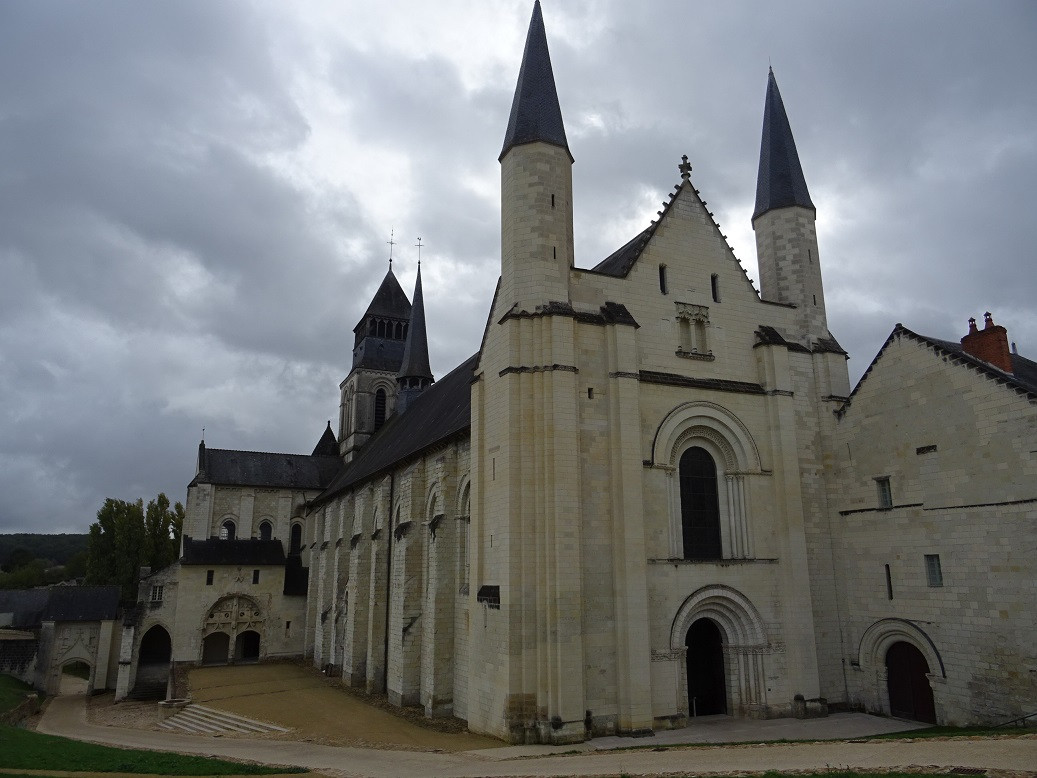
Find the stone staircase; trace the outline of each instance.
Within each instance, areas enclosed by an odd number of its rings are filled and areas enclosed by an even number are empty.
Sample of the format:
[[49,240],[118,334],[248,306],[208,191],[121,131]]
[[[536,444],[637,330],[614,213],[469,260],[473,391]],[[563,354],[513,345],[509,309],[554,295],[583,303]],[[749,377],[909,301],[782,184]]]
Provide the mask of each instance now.
[[239,716],[192,703],[184,707],[181,711],[159,723],[158,727],[164,730],[184,733],[213,735],[236,734],[261,734],[291,731],[283,727]]

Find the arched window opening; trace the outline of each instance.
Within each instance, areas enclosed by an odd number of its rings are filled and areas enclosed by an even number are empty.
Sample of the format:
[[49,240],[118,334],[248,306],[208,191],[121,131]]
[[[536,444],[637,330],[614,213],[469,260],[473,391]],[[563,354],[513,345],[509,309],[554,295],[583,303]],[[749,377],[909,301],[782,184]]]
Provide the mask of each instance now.
[[260,523],[259,532],[259,536],[261,540],[267,541],[272,539],[272,524],[266,520]]
[[236,528],[234,522],[231,520],[227,520],[222,523],[221,527],[220,538],[223,540],[234,540],[236,536]]
[[386,393],[384,389],[380,389],[376,392],[375,399],[375,412],[374,425],[376,431],[384,424],[386,413]]
[[292,525],[290,533],[290,546],[289,553],[293,555],[297,555],[301,553],[302,539],[302,526],[299,522]]
[[680,457],[679,470],[684,559],[720,559],[722,554],[717,476],[716,465],[711,455],[703,448],[691,447]]
[[377,335],[377,324],[375,320],[370,320],[368,327],[368,334],[372,336]]

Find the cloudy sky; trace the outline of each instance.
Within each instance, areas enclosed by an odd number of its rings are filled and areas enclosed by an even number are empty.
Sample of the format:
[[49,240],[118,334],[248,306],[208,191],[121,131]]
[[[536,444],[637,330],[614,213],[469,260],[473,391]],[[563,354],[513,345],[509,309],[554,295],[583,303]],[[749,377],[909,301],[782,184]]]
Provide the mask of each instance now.
[[[397,275],[410,292],[420,235],[433,369],[440,376],[476,350],[499,267],[499,154],[532,0],[462,0],[370,2],[23,2],[0,3],[0,531],[86,531],[104,497],[185,496],[203,426],[210,447],[309,452],[337,407],[337,386],[348,370],[353,328],[385,271],[390,230],[395,230]],[[545,0],[544,14],[574,165],[577,265],[590,267],[646,225],[676,181],[680,154],[752,279],[758,278],[750,224],[768,63],[774,65],[815,205],[831,330],[851,354],[851,380],[857,379],[895,323],[950,340],[964,335],[967,318],[991,310],[1024,354],[1037,357],[1034,186],[1037,175],[1037,3],[876,0],[865,3]]]

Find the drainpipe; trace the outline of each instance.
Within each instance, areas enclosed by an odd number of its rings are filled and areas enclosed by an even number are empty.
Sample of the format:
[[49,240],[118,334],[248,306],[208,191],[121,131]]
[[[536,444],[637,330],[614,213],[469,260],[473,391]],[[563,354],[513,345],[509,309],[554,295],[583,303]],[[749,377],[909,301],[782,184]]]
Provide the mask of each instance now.
[[394,473],[390,472],[390,483],[389,506],[387,521],[387,553],[386,566],[387,570],[386,583],[386,605],[383,656],[383,685],[386,695],[388,695],[388,664],[390,615],[392,580],[392,562],[394,531],[393,522],[394,494],[395,478]]

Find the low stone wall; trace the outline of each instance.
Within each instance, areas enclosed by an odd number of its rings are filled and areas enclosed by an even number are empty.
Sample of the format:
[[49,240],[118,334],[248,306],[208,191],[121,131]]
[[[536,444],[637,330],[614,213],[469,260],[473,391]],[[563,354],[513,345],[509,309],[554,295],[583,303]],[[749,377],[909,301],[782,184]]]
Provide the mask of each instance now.
[[27,695],[25,700],[13,709],[0,715],[0,725],[14,726],[24,719],[37,713],[40,708],[40,700],[38,694],[32,693]]
[[30,633],[20,633],[17,637],[6,635],[0,640],[0,673],[11,675],[27,683],[32,684],[34,680],[38,647],[38,640]]

